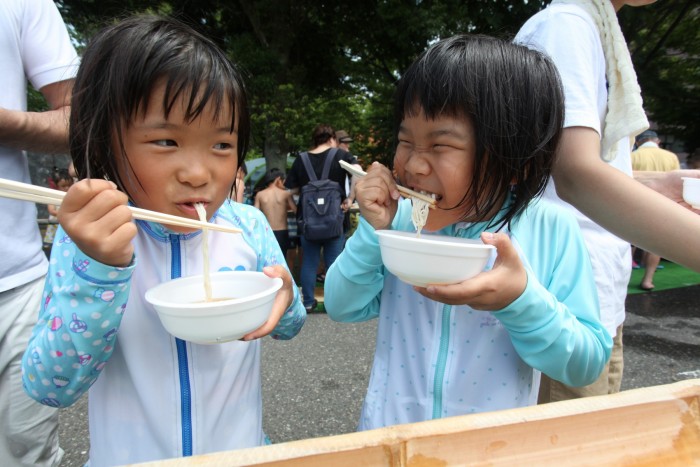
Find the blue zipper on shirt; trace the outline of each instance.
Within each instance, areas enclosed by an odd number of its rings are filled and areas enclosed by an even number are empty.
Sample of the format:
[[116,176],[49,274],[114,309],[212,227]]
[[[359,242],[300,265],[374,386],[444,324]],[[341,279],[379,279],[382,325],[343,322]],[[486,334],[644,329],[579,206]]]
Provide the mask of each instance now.
[[[192,428],[191,397],[186,342],[176,337],[176,345],[178,357],[178,367],[180,383],[181,401],[182,449],[183,457],[192,456]],[[172,259],[171,260],[171,278],[174,279],[181,277],[181,254],[179,236],[170,234]]]
[[441,330],[439,348],[436,364],[433,389],[433,408],[432,419],[437,419],[442,417],[443,387],[443,383],[446,367],[450,336],[450,321],[452,305],[443,305],[441,320]]

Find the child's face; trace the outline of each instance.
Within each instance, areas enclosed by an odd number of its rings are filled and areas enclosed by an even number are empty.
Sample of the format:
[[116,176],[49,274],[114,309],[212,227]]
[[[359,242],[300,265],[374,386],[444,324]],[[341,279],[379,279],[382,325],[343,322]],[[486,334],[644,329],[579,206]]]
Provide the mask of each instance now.
[[464,207],[455,208],[462,200],[472,179],[475,153],[475,139],[473,127],[467,118],[442,117],[432,120],[427,120],[422,110],[418,115],[405,117],[400,126],[398,137],[399,141],[394,161],[394,169],[402,185],[417,191],[436,195],[437,209],[431,209],[425,229],[435,231],[464,219]]
[[67,192],[72,185],[74,180],[70,179],[62,179],[57,181],[57,188],[62,191]]
[[[192,123],[184,120],[184,110],[181,101],[176,102],[166,121],[162,109],[163,86],[158,86],[150,97],[147,114],[139,114],[124,131],[124,144],[130,167],[119,158],[119,175],[126,185],[134,203],[139,207],[168,214],[198,219],[194,203],[204,203],[209,219],[227,198],[237,172],[237,132],[229,133],[230,112],[227,120],[214,121],[213,111],[209,105]],[[194,229],[170,226],[173,230],[190,233]]]

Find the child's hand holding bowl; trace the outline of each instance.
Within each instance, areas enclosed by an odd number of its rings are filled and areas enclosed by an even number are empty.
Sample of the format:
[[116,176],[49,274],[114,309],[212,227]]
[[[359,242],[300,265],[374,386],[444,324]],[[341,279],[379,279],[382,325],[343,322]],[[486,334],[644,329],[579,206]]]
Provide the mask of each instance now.
[[522,294],[527,284],[527,272],[508,235],[501,233],[484,232],[481,236],[483,243],[496,246],[498,256],[492,269],[457,284],[447,285],[429,285],[425,288],[415,287],[416,291],[431,299],[445,304],[456,305],[466,304],[477,310],[485,310],[496,311],[508,306]]

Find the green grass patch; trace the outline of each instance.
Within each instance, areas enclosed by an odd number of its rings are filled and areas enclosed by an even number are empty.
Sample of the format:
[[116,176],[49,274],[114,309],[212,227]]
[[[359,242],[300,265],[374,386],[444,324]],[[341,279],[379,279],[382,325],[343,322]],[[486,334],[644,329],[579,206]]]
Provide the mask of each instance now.
[[[658,269],[655,274],[653,280],[654,287],[653,291],[657,291],[690,286],[700,284],[700,273],[695,272],[677,264],[663,259],[660,264],[664,266],[663,269]],[[639,287],[645,271],[643,267],[638,269],[633,269],[630,281],[628,287],[628,294],[647,293],[643,290]]]

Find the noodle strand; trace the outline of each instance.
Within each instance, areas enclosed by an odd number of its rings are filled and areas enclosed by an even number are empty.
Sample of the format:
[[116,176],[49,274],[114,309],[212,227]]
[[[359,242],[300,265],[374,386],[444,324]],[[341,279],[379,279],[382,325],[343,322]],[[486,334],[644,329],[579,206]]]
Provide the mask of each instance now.
[[413,224],[416,229],[417,237],[421,237],[420,236],[421,231],[427,222],[428,217],[429,213],[430,204],[422,199],[415,198],[411,198],[412,204],[412,208],[411,219]]
[[[202,241],[203,249],[203,271],[205,295],[205,302],[212,302],[212,290],[210,276],[209,256],[208,237],[208,229],[203,229],[203,237]],[[200,221],[204,222],[208,221],[204,205],[200,203],[195,203],[194,206],[198,214]]]

